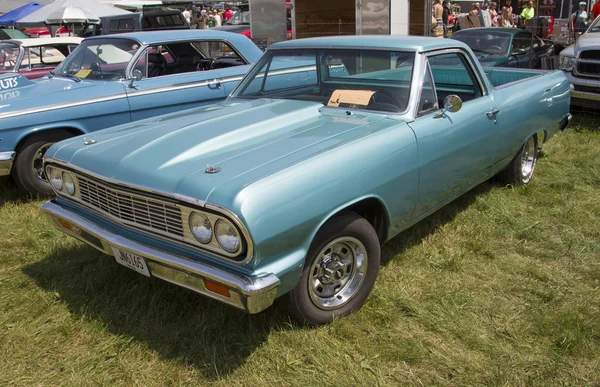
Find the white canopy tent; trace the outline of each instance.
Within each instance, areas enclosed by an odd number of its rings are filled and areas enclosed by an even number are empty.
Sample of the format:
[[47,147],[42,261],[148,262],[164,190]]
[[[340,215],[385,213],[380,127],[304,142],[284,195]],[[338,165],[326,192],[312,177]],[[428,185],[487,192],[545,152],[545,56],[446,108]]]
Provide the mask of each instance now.
[[91,10],[84,8],[80,8],[72,5],[68,5],[53,12],[49,15],[46,20],[46,24],[79,24],[99,24],[100,20]]
[[98,18],[106,16],[110,16],[124,14],[128,14],[128,11],[112,6],[113,5],[99,3],[94,0],[57,0],[52,3],[47,5],[32,13],[17,22],[18,27],[38,26],[43,25],[51,14],[59,11],[70,6],[86,10]]

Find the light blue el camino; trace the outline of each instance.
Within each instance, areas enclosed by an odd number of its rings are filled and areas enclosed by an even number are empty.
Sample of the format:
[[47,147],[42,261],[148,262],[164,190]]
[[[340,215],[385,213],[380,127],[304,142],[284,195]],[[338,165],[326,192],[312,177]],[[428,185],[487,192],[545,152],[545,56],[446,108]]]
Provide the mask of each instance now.
[[20,186],[31,193],[53,194],[42,169],[42,155],[54,142],[74,136],[141,119],[195,107],[225,99],[262,53],[250,39],[238,34],[205,30],[175,30],[174,31],[144,32],[88,38],[51,74],[35,83],[20,75],[10,74],[0,78],[0,176],[11,174]]
[[227,100],[221,103],[104,130],[87,137],[66,140],[49,148],[44,168],[58,197],[41,206],[56,228],[112,256],[119,263],[150,277],[161,278],[254,314],[270,306],[276,298],[297,320],[319,325],[360,308],[373,288],[380,261],[380,245],[491,176],[516,184],[527,184],[531,179],[540,147],[569,122],[570,85],[562,72],[481,68],[470,49],[462,43],[448,39],[368,36],[307,39],[278,43],[270,47]]

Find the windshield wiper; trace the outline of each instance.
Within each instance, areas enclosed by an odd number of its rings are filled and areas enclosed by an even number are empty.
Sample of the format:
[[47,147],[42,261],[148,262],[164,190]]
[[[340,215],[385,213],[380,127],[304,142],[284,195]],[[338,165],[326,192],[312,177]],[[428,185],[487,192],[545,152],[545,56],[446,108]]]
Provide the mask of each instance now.
[[470,48],[472,49],[472,51],[476,52],[480,52],[490,55],[494,55],[494,53],[484,50],[474,48]]
[[66,73],[56,73],[53,71],[49,71],[50,78],[55,77],[63,77],[71,79],[77,82],[81,82],[81,79],[74,75]]

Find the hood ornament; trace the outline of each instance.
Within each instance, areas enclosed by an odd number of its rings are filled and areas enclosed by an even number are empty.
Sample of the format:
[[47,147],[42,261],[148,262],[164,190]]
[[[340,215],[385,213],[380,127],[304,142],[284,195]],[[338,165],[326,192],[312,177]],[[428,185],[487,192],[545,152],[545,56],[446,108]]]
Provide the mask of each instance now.
[[206,169],[205,167],[205,172],[209,174],[213,174],[217,173],[221,171],[221,168],[217,166],[211,164],[207,164]]
[[96,143],[97,141],[94,139],[92,139],[84,138],[84,145],[91,145]]

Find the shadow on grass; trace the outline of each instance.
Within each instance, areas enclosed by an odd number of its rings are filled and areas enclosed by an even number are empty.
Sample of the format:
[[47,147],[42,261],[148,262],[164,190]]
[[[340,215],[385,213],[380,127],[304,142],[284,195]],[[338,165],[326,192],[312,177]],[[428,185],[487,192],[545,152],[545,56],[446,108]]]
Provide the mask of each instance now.
[[40,196],[41,197],[33,196],[22,190],[18,187],[16,185],[10,176],[4,176],[0,178],[0,207],[7,203],[27,203],[31,201],[40,199],[44,199],[46,197]]
[[[291,321],[279,308],[272,307],[257,315],[249,315],[189,291],[159,280],[146,278],[115,263],[114,259],[84,245],[80,244],[71,249],[62,249],[27,267],[22,270],[44,290],[55,295],[73,314],[85,319],[99,320],[111,333],[142,342],[164,359],[178,361],[184,364],[201,370],[205,378],[216,380],[238,369],[252,353],[266,341],[273,330],[304,329]],[[419,243],[471,205],[478,195],[488,192],[495,185],[487,181],[385,244],[383,249],[382,264],[386,264],[395,256]]]
[[[41,288],[50,293],[66,305],[71,313],[81,318],[99,321],[113,334],[123,337],[126,342],[132,338],[138,341],[164,359],[172,360],[197,369],[209,380],[217,380],[239,368],[252,353],[265,342],[272,330],[286,330],[293,326],[288,317],[277,308],[272,307],[257,315],[250,315],[187,290],[157,279],[146,278],[116,263],[113,257],[105,255],[87,246],[78,244],[75,248],[61,250],[23,269],[24,273],[34,280]],[[116,355],[108,353],[100,355],[108,358]]]

